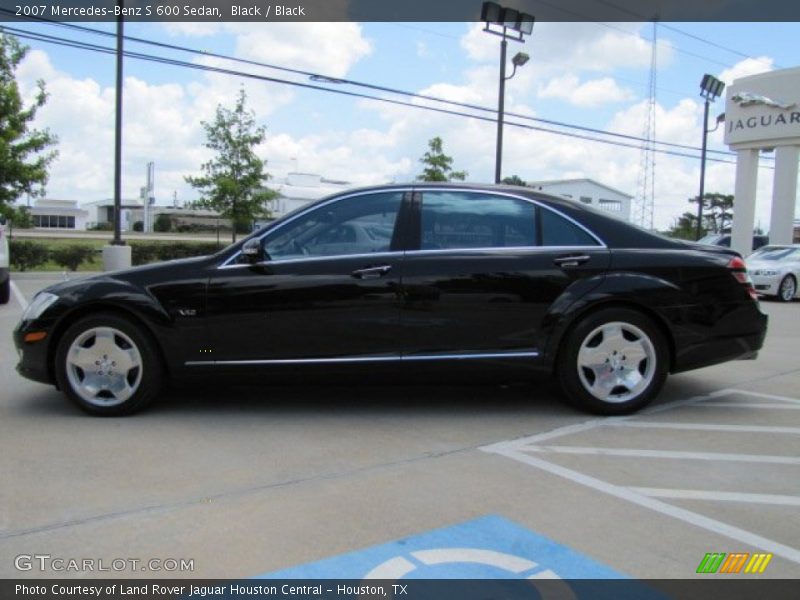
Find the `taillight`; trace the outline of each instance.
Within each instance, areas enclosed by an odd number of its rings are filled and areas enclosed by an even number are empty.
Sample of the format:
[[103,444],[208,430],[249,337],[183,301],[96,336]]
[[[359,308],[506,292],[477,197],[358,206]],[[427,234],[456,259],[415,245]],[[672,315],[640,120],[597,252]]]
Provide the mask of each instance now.
[[754,287],[751,279],[747,271],[746,264],[742,258],[737,256],[731,259],[727,266],[736,280],[747,288],[748,294],[755,300],[759,299]]

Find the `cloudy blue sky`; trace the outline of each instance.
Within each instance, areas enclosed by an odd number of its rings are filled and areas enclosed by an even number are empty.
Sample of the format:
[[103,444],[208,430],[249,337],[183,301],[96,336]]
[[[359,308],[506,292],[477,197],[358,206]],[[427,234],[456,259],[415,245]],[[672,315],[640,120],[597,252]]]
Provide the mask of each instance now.
[[[412,180],[421,170],[418,160],[431,136],[441,136],[457,168],[469,171],[469,181],[491,182],[494,171],[495,125],[477,120],[216,73],[131,59],[125,65],[124,196],[135,197],[144,183],[146,162],[155,160],[157,203],[170,203],[174,191],[183,202],[197,196],[183,181],[208,159],[201,122],[212,119],[217,104],[232,106],[239,87],[244,87],[259,122],[267,127],[267,140],[258,150],[275,178],[297,170],[362,184]],[[497,105],[499,38],[484,33],[480,24],[452,23],[172,23],[131,23],[125,33],[140,38],[490,107]],[[532,60],[507,84],[507,111],[637,136],[643,133],[653,32],[650,23],[537,23],[526,44],[510,44],[509,57],[519,50],[527,52]],[[60,137],[60,156],[52,171],[47,197],[88,201],[111,197],[113,188],[114,57],[37,41],[26,41],[32,48],[18,75],[28,95],[37,79],[45,80],[51,98],[39,116],[39,123]],[[795,66],[799,23],[683,23],[658,26],[656,127],[659,140],[695,146],[700,145],[702,106],[698,93],[701,75],[708,72],[727,82],[744,75]],[[507,126],[503,175],[517,174],[525,180],[591,177],[635,196],[640,172],[640,151]],[[692,207],[685,200],[697,193],[700,160],[656,155],[656,226],[666,228],[678,214]],[[309,77],[129,42],[128,50],[307,83]],[[114,39],[44,23],[14,27],[112,47]],[[733,193],[734,168],[731,164],[709,163],[706,190]],[[765,167],[760,172],[757,219],[767,226],[773,172]],[[110,33],[113,23],[90,23],[86,27]],[[723,149],[721,131],[711,135],[711,148]],[[334,85],[338,89],[384,95],[345,85]],[[724,109],[722,100],[712,107],[712,118]]]

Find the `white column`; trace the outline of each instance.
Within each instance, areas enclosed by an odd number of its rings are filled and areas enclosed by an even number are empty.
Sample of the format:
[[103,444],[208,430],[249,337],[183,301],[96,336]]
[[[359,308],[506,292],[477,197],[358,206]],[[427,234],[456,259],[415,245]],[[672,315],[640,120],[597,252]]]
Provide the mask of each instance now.
[[800,156],[800,146],[784,146],[776,148],[774,184],[769,235],[771,244],[791,244],[793,236],[793,223],[795,215],[795,206],[797,189],[798,167],[798,160]]
[[746,256],[752,252],[752,240],[755,218],[755,205],[759,155],[759,149],[743,149],[737,151],[737,164],[735,186],[734,214],[731,245],[733,249]]

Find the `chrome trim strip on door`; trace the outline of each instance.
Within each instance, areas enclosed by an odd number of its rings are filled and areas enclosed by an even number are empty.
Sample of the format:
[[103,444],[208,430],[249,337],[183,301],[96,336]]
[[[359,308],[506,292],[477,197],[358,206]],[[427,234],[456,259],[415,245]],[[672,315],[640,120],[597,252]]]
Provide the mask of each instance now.
[[364,363],[387,362],[423,361],[448,360],[461,360],[511,358],[534,358],[539,356],[539,352],[532,351],[528,352],[510,352],[494,353],[421,355],[374,357],[311,358],[307,359],[283,359],[208,361],[186,361],[184,366],[236,366],[259,365],[283,365]]

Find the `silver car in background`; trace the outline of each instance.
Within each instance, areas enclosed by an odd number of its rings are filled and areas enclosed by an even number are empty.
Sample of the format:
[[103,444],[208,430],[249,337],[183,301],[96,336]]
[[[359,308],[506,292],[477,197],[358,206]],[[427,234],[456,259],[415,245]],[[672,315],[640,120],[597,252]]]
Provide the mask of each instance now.
[[746,259],[747,267],[757,293],[761,295],[776,297],[780,301],[789,302],[798,296],[800,276],[800,244],[792,245],[771,245],[765,246],[753,253]]

